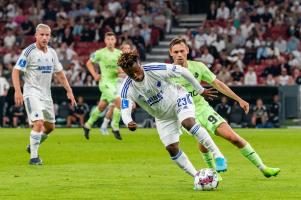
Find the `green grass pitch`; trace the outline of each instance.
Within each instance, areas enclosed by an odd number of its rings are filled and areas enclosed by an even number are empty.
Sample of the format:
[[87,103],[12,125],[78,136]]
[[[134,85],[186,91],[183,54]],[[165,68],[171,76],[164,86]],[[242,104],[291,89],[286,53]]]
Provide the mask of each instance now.
[[[272,129],[268,130],[246,129],[238,129],[237,132],[251,143],[267,165],[280,167],[281,171],[278,177],[267,179],[251,164],[245,159],[233,145],[218,137],[213,137],[228,160],[228,171],[222,175],[224,180],[220,184],[216,191],[193,191],[193,179],[178,168],[170,159],[159,139],[155,129],[139,129],[133,133],[122,128],[123,141],[115,140],[112,135],[108,136],[101,136],[96,128],[92,130],[90,141],[84,139],[81,129],[56,129],[45,143],[41,145],[39,153],[44,162],[42,166],[28,166],[29,155],[25,150],[26,145],[29,141],[29,129],[2,129],[0,131],[0,199],[101,199],[128,199],[177,200],[206,199],[210,200],[233,199],[253,200],[260,199],[301,199],[301,129]],[[195,139],[188,135],[181,135],[181,148],[189,157],[197,169],[206,167],[197,149]]]

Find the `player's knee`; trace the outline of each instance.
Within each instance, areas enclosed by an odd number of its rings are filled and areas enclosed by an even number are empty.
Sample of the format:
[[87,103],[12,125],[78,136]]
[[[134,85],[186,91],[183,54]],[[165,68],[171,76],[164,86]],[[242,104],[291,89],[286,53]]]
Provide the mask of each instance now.
[[53,124],[52,124],[45,126],[45,128],[44,133],[48,134],[54,130],[55,129],[55,125]]
[[182,121],[182,123],[181,123],[184,128],[189,131],[195,124],[196,123],[194,118],[190,118],[192,117],[188,118]]
[[43,130],[44,124],[42,120],[36,120],[38,121],[34,121],[33,124],[33,129],[38,132],[41,132]]
[[166,146],[166,149],[169,153],[171,157],[176,156],[178,154],[179,150],[178,143],[172,143],[174,144],[169,144],[171,145]]

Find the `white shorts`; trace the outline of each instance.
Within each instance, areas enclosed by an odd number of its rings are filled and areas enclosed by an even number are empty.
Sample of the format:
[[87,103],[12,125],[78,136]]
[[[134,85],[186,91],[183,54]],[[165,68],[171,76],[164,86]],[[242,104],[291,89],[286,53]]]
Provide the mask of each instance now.
[[50,123],[55,123],[55,115],[54,110],[53,101],[49,100],[43,100],[37,97],[33,96],[28,96],[24,97],[24,102],[30,125],[35,121],[40,120],[46,121]]
[[170,112],[170,116],[166,119],[156,119],[156,124],[160,139],[162,143],[166,146],[167,146],[174,143],[179,142],[179,138],[182,133],[181,128],[181,122],[186,119],[189,118],[195,118],[195,107],[191,98],[190,94],[187,93],[182,95],[177,99],[177,103],[174,110]]

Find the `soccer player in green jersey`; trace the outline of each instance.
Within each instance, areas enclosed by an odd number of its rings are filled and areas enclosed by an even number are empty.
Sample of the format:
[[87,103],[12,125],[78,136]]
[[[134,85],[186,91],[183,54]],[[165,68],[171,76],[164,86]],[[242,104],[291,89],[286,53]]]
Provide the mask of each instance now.
[[[280,172],[280,168],[272,168],[265,165],[260,157],[248,142],[237,134],[221,116],[217,113],[213,109],[204,98],[197,94],[191,84],[182,78],[175,80],[180,84],[192,95],[196,110],[196,120],[211,133],[220,136],[239,148],[241,154],[257,167],[263,174],[266,177],[276,176]],[[220,92],[238,102],[241,108],[248,114],[249,109],[249,104],[237,95],[225,84],[216,78],[216,76],[210,71],[206,65],[201,62],[187,60],[187,55],[189,51],[185,38],[174,38],[170,43],[169,48],[169,52],[175,64],[185,67],[200,81],[204,81],[211,85]],[[199,148],[203,155],[205,162],[209,168],[213,168],[212,155],[204,146],[200,144]]]
[[[119,124],[121,117],[120,109],[121,99],[120,97],[121,87],[124,81],[127,76],[123,71],[122,69],[120,72],[119,70],[117,85],[117,93],[118,91],[117,97],[113,105],[111,105],[105,117],[106,117],[101,126],[101,131],[105,133],[108,132],[107,130],[109,122],[109,119],[112,119],[111,124],[112,130],[114,134],[115,131],[119,131]],[[134,50],[132,43],[129,41],[125,41],[121,44],[120,49],[123,52],[121,53],[130,52]]]
[[[92,111],[88,120],[83,127],[84,131],[84,136],[89,139],[90,130],[95,122],[96,122],[100,115],[106,108],[109,104],[114,102],[117,97],[117,86],[118,74],[121,69],[117,64],[117,60],[121,54],[121,51],[115,48],[116,42],[117,42],[115,34],[112,32],[106,32],[104,40],[106,47],[96,51],[91,56],[86,65],[89,71],[95,80],[99,81],[99,88],[101,92],[101,97],[99,102],[97,108]],[[100,67],[101,75],[97,74],[94,68],[93,63],[97,63]],[[115,138],[121,140],[121,136],[118,129],[118,131],[113,131]],[[103,119],[108,121],[111,119]]]

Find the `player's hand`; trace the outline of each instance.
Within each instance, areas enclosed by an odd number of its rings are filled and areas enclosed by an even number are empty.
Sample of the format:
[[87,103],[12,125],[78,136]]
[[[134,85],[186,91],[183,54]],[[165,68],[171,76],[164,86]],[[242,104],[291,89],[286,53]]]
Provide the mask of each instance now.
[[137,129],[137,125],[136,122],[132,121],[128,123],[128,126],[129,130],[134,131]]
[[77,106],[77,104],[72,91],[68,91],[67,94],[68,99],[71,101],[71,105],[73,106]]
[[218,91],[211,87],[212,88],[206,89],[205,89],[201,95],[206,99],[213,100],[215,98],[217,98]]
[[241,100],[237,103],[239,103],[240,107],[244,110],[246,114],[249,112],[249,103],[243,100]]
[[21,92],[15,92],[14,97],[15,103],[17,107],[19,107],[23,105],[23,96]]
[[93,77],[95,81],[99,81],[101,78],[99,74],[95,74]]

